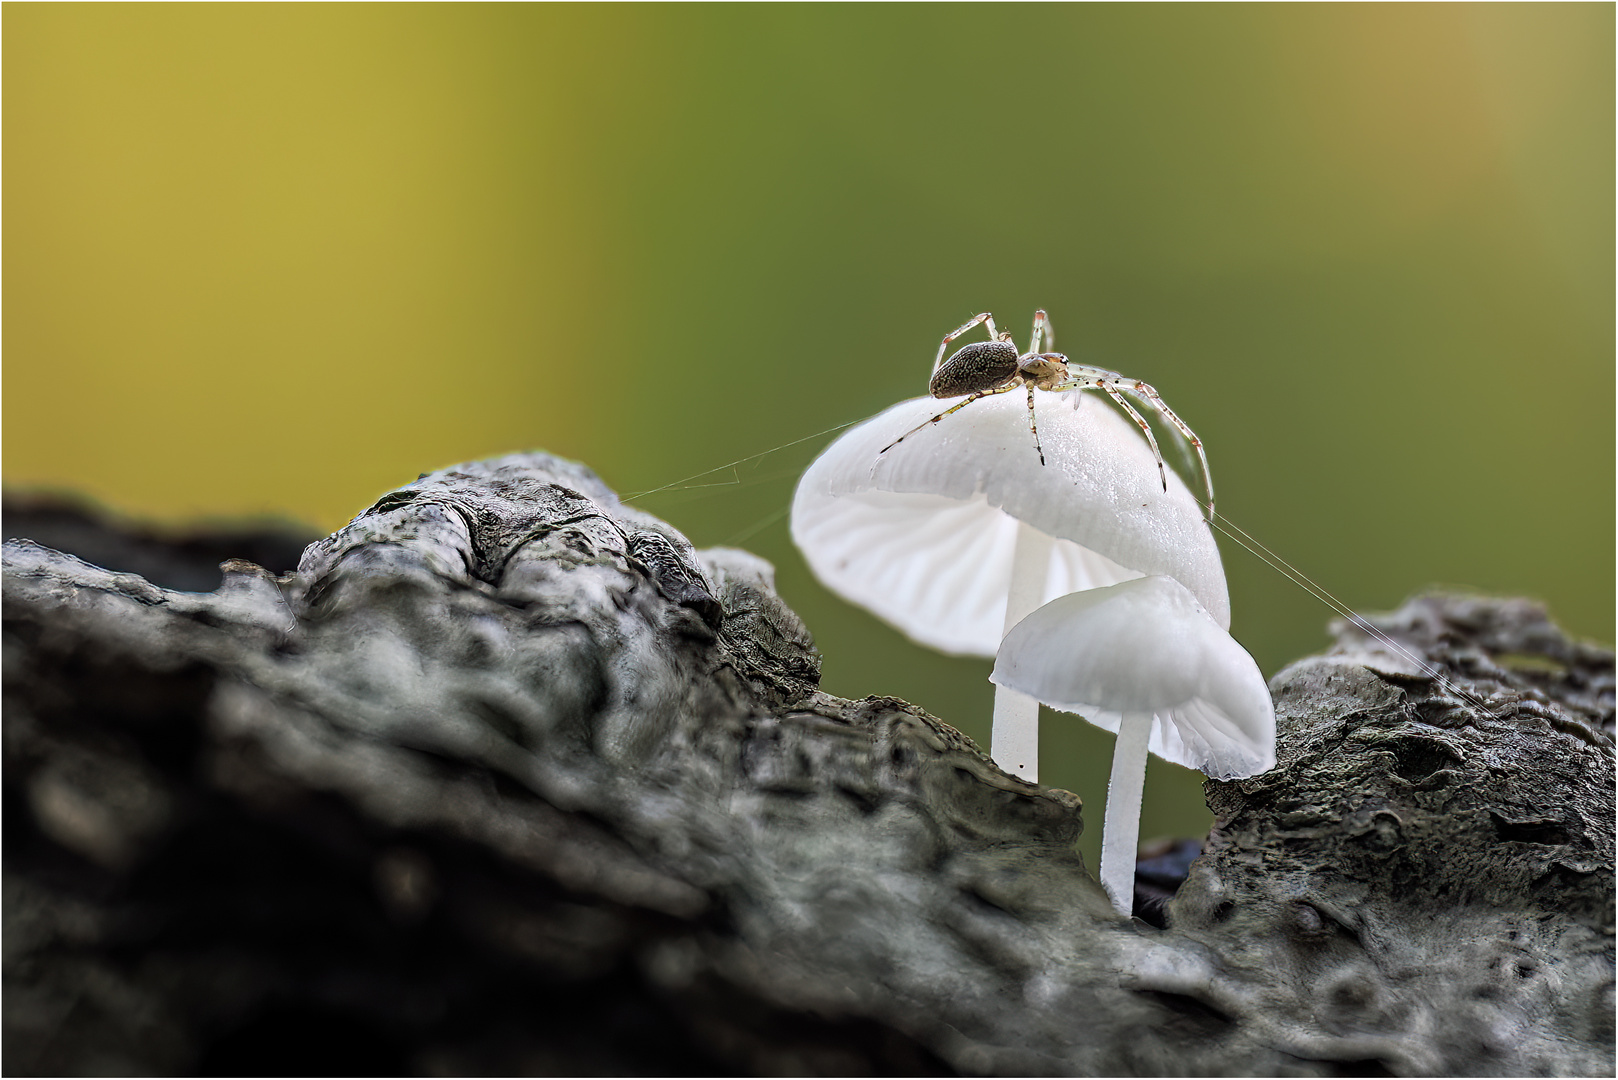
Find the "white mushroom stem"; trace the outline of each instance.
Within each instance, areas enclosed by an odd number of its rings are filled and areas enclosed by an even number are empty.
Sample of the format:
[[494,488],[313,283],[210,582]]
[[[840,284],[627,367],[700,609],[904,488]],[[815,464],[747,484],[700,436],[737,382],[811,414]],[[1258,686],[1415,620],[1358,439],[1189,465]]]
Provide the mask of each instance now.
[[1275,765],[1275,716],[1269,691],[1255,662],[1176,579],[1156,575],[1060,596],[1031,614],[1004,637],[991,679],[998,686],[1022,691],[1055,709],[1078,714],[1117,735],[1103,831],[1100,880],[1120,913],[1130,913],[1147,752],[1223,779],[1256,775]]
[[1116,739],[1105,809],[1100,869],[1101,883],[1119,912],[1127,918],[1132,911],[1140,819],[1149,740],[1153,719],[1150,713],[1124,712]]
[[[1037,782],[1039,701],[1034,697],[1006,687],[996,685],[990,746],[992,759],[1003,769],[1031,783]],[[1002,637],[1043,603],[1053,539],[1040,531],[1020,522],[1016,526],[1016,533]]]

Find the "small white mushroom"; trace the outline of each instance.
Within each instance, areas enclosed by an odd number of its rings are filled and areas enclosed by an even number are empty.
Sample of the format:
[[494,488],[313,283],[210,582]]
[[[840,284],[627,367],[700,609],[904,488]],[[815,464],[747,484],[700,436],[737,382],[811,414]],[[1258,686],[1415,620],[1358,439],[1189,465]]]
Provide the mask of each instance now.
[[[1034,450],[1022,394],[990,396],[882,451],[937,413],[938,400],[924,397],[900,403],[843,435],[812,464],[798,485],[792,509],[792,535],[818,578],[838,595],[875,613],[918,642],[951,654],[993,656],[1005,632],[1042,603],[1064,594],[1152,574],[1172,575],[1195,595],[1221,626],[1229,626],[1229,601],[1218,551],[1197,500],[1173,472],[1165,493],[1155,458],[1137,427],[1093,394],[1043,394],[1039,418],[1045,465]],[[1013,691],[997,689],[991,749],[998,764],[1030,781],[1037,779],[1037,702]]]
[[1117,735],[1105,813],[1100,874],[1102,883],[1121,913],[1130,913],[1147,751],[1221,779],[1250,776],[1274,767],[1275,724],[1272,700],[1256,663],[1181,583],[1169,577],[1152,576],[1057,598],[1018,623],[1002,642],[991,678],[996,685],[1020,691],[1053,708],[1074,713]]

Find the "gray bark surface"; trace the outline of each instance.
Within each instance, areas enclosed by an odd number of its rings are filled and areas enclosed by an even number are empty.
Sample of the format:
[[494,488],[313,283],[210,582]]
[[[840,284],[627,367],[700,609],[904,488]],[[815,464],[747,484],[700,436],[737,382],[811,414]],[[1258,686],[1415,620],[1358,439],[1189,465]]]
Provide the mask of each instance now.
[[228,562],[215,592],[177,592],[21,539],[5,544],[5,1070],[9,1073],[771,1073],[1200,1075],[1612,1075],[1614,902],[1613,656],[1567,639],[1529,602],[1448,596],[1416,598],[1379,625],[1450,680],[1442,686],[1349,626],[1328,654],[1297,663],[1272,680],[1281,734],[1277,769],[1249,780],[1206,785],[1217,823],[1160,928],[1119,918],[1073,847],[1083,825],[1078,796],[1008,777],[965,736],[902,700],[824,695],[809,632],[773,592],[770,566],[740,550],[697,551],[671,527],[623,504],[583,467],[537,454],[459,465],[389,494],[278,578],[250,562]]

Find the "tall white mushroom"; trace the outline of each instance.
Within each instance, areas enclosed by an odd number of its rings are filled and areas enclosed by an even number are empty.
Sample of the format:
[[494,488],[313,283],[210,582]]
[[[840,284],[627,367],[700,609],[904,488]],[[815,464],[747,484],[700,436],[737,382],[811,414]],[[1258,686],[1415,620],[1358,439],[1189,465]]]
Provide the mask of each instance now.
[[1074,713],[1117,735],[1105,813],[1100,874],[1103,885],[1122,914],[1131,910],[1142,793],[1148,752],[1222,779],[1250,776],[1274,767],[1275,720],[1268,688],[1254,660],[1179,581],[1163,576],[1150,576],[1058,598],[1036,610],[1007,633],[990,679],[998,686],[1022,692],[1053,708]]
[[[1137,427],[1098,397],[1076,392],[1039,394],[1039,432],[1046,463],[1042,465],[1029,432],[1027,406],[1020,393],[989,396],[881,451],[938,412],[939,401],[925,397],[900,403],[844,434],[811,465],[797,487],[791,514],[792,535],[818,578],[838,595],[875,613],[921,644],[955,655],[995,656],[1005,633],[1040,605],[1058,596],[1150,575],[1170,575],[1182,583],[1223,628],[1229,625],[1229,600],[1217,547],[1196,498],[1171,471],[1165,493],[1155,457]],[[1002,767],[1031,781],[1037,780],[1037,701],[1013,689],[997,687],[991,753]]]

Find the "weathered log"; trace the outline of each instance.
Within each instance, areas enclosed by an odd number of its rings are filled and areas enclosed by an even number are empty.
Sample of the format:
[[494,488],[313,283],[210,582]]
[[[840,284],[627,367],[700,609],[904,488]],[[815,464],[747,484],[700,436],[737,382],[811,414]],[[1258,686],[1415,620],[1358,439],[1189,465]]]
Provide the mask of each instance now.
[[234,561],[213,593],[178,593],[19,539],[5,545],[5,1071],[12,1073],[165,1072],[1243,1074],[1611,1075],[1613,1064],[1613,666],[1611,653],[1569,641],[1530,603],[1424,596],[1379,624],[1449,679],[1437,685],[1347,627],[1331,652],[1276,676],[1281,764],[1260,778],[1207,785],[1217,825],[1160,927],[1119,919],[1076,852],[1080,799],[1006,776],[968,738],[893,698],[841,699],[817,691],[818,659],[805,628],[774,594],[769,565],[739,550],[696,551],[671,527],[623,504],[584,468],[535,454],[458,466],[391,493],[280,576]]

